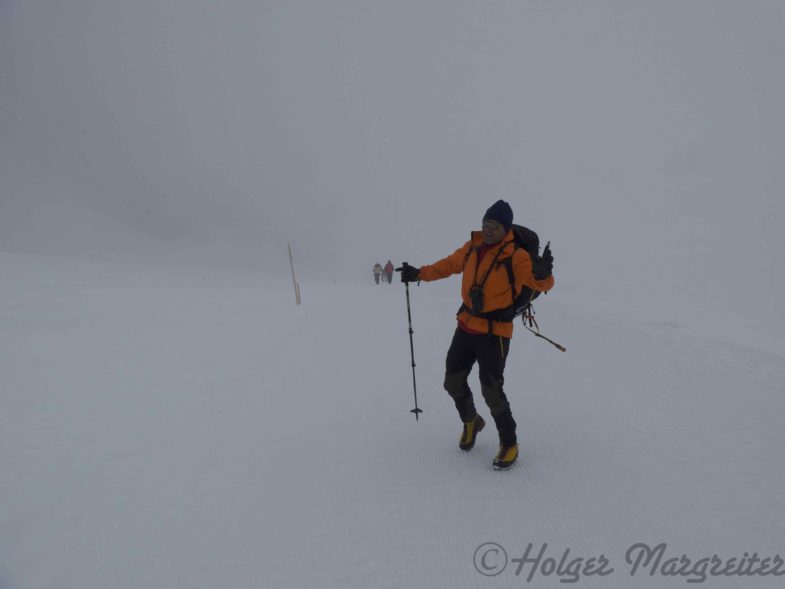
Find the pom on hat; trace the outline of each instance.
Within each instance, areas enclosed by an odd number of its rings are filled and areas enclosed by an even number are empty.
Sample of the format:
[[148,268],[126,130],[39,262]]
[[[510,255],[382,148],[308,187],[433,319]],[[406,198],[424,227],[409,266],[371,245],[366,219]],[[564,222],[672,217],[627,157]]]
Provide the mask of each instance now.
[[510,229],[513,222],[513,212],[509,204],[503,200],[498,200],[487,210],[484,216],[484,219],[494,220],[502,224],[506,231]]

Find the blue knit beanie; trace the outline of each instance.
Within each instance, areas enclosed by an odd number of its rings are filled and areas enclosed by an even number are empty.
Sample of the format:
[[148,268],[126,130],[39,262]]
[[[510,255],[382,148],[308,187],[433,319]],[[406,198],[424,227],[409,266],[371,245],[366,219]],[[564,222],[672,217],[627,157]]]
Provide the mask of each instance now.
[[503,200],[498,200],[487,210],[484,216],[484,219],[489,219],[494,220],[502,224],[506,231],[510,229],[513,222],[513,212],[509,204]]

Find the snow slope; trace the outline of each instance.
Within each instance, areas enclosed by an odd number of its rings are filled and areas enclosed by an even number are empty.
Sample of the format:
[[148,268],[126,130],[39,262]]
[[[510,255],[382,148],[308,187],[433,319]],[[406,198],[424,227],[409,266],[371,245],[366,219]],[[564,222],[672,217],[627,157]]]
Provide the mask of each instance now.
[[[512,343],[506,386],[518,424],[523,459],[510,472],[494,472],[495,434],[487,428],[470,454],[457,449],[460,424],[442,385],[444,357],[453,331],[459,284],[454,278],[411,289],[421,419],[414,419],[404,288],[400,285],[300,280],[304,305],[295,307],[290,283],[235,269],[179,269],[0,253],[0,588],[5,589],[93,588],[404,587],[476,587],[563,586],[555,576],[515,577],[513,563],[495,577],[480,576],[473,561],[477,547],[489,541],[503,546],[511,559],[548,542],[548,556],[607,557],[615,571],[609,577],[581,577],[580,587],[682,587],[686,578],[629,574],[624,554],[633,543],[666,543],[672,556],[731,558],[756,551],[762,556],[785,555],[785,465],[781,419],[785,406],[785,358],[780,354],[724,341],[677,322],[616,314],[555,290],[538,306],[542,330],[569,348],[565,355],[518,328]],[[781,577],[719,577],[706,580],[708,587],[776,587]],[[498,551],[485,562],[497,565]]]

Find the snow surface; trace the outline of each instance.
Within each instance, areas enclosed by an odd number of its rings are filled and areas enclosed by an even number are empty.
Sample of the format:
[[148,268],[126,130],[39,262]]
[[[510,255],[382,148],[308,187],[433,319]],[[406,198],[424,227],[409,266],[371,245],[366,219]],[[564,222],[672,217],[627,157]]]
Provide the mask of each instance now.
[[[607,556],[616,571],[610,577],[582,577],[579,587],[684,587],[685,579],[630,573],[623,555],[632,544],[666,542],[671,555],[738,557],[756,551],[762,556],[785,555],[785,461],[782,455],[785,369],[782,345],[740,345],[689,324],[608,310],[556,289],[537,306],[542,331],[568,347],[565,355],[516,327],[506,373],[506,389],[518,422],[522,457],[510,472],[496,472],[490,465],[498,443],[491,422],[469,454],[457,449],[460,423],[442,384],[444,358],[453,331],[459,284],[455,278],[410,288],[421,420],[414,419],[404,288],[399,284],[375,286],[371,281],[314,281],[301,276],[303,306],[295,307],[291,283],[263,275],[257,268],[212,270],[0,253],[0,588],[5,589],[93,588],[404,587],[476,587],[563,586],[555,576],[516,577],[512,565],[496,577],[480,576],[472,563],[478,545],[497,541],[514,559],[530,544],[549,544],[549,556]],[[707,587],[780,587],[781,577],[708,578]],[[478,394],[479,412],[490,417]]]

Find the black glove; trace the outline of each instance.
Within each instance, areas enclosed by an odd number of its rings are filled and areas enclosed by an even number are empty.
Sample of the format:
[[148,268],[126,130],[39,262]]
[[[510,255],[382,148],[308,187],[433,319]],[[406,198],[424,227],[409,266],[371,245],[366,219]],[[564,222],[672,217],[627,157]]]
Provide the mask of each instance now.
[[405,262],[404,261],[403,266],[395,269],[396,272],[401,272],[401,282],[406,283],[418,281],[420,280],[420,269],[416,267],[412,266]]
[[543,280],[548,278],[552,273],[554,259],[550,250],[550,242],[548,242],[541,256],[531,262],[533,266],[532,272],[536,280]]

